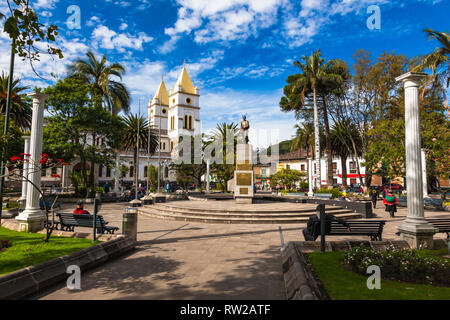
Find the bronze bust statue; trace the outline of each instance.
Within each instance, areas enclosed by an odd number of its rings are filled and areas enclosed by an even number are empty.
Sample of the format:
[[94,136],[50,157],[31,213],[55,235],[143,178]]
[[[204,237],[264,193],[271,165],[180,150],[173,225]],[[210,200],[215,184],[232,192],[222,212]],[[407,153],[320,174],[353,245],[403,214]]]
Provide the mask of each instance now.
[[246,119],[246,118],[245,114],[243,117],[243,121],[241,123],[241,133],[243,140],[245,144],[248,144],[249,140],[248,135],[248,131],[250,127],[249,123]]

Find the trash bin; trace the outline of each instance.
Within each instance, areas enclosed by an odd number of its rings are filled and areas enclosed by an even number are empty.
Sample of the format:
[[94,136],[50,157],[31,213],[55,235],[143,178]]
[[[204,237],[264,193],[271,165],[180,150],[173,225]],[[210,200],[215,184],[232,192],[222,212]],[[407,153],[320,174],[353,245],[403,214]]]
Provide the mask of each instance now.
[[122,233],[125,235],[130,237],[136,241],[137,239],[137,218],[138,214],[137,209],[133,208],[126,208],[123,217]]

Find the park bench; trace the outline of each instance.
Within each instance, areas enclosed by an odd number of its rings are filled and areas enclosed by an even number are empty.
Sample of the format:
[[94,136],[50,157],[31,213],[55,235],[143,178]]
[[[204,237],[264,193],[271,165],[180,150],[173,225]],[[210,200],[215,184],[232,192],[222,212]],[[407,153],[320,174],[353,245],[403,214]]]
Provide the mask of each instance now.
[[314,193],[314,197],[322,198],[327,199],[332,199],[332,194],[330,193]]
[[349,232],[347,227],[336,221],[332,221],[331,230],[327,235],[328,236],[336,235],[345,236],[358,236],[362,235],[367,236],[373,241],[382,241],[382,234],[384,226],[386,221],[382,220],[356,220],[352,221],[345,221],[351,227]]
[[450,239],[450,218],[430,218],[425,220],[428,220],[426,221],[433,225],[434,228],[436,228],[438,233],[446,233],[447,235],[447,239]]
[[[75,227],[86,227],[93,228],[94,218],[93,220],[93,215],[87,215],[68,213],[58,213],[57,216],[60,221],[60,229],[63,231],[72,231],[73,233]],[[97,215],[96,224],[97,229],[102,233],[106,232],[112,234],[120,228],[107,226],[108,222],[105,222],[101,215]]]

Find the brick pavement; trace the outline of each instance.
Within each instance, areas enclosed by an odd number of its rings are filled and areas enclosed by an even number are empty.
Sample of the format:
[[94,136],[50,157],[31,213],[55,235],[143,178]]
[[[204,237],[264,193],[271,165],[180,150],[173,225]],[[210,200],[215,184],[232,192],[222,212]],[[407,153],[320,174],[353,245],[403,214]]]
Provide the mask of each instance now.
[[[70,292],[62,285],[33,298],[48,299],[209,299],[285,299],[284,286],[279,256],[280,240],[278,225],[226,225],[169,221],[139,216],[138,240],[139,244],[137,250],[126,256],[83,274],[81,283],[82,291]],[[378,217],[388,221],[383,235],[384,239],[399,239],[395,234],[397,225],[406,218],[406,208],[399,208],[398,217],[392,218],[382,209],[374,210]],[[110,224],[121,227],[122,215],[126,204],[104,204],[100,212]],[[305,224],[282,225],[285,242],[304,240],[300,236],[300,230]],[[426,211],[426,216],[450,217],[450,213]],[[333,240],[343,240],[347,237],[332,237]],[[435,237],[445,238],[442,234]],[[353,237],[346,239],[357,239]]]

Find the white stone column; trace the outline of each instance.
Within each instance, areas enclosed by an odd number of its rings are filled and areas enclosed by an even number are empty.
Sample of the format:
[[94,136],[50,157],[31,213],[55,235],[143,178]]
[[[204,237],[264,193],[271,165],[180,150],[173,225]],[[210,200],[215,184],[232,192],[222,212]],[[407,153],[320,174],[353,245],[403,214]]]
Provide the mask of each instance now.
[[433,248],[433,236],[436,231],[434,227],[425,220],[424,211],[422,166],[421,153],[420,124],[419,91],[419,81],[427,75],[423,73],[417,73],[409,72],[395,79],[403,82],[405,91],[405,136],[406,158],[407,199],[407,217],[402,224],[398,227],[402,240],[405,240],[414,248],[421,246]]
[[425,149],[421,149],[421,153],[422,169],[423,187],[423,196],[424,198],[428,198],[427,178],[426,159],[426,154]]
[[[28,178],[28,162],[25,161],[23,164],[23,170],[22,193],[20,198],[19,199],[20,207],[21,209],[25,209],[25,205],[27,196],[28,181],[25,179]],[[30,136],[23,136],[24,142],[24,154],[30,154]],[[29,157],[25,156],[24,155],[24,159],[29,159]]]
[[120,179],[120,154],[121,153],[117,152],[116,157],[114,174],[115,178],[114,189],[114,194],[115,192],[117,196],[120,196],[121,194],[119,179]]
[[207,159],[206,162],[207,169],[206,174],[206,192],[209,193],[210,193],[210,159]]
[[308,158],[308,176],[309,190],[308,195],[309,197],[313,197],[314,196],[313,189],[313,162],[312,158]]
[[[45,101],[50,95],[34,92],[27,95],[33,99],[31,135],[30,146],[30,163],[28,167],[28,172],[29,180],[36,186],[40,188],[41,181],[40,162],[42,152],[43,134],[43,120]],[[24,211],[19,214],[16,218],[20,223],[20,231],[35,232],[44,229],[45,214],[40,208],[40,192],[30,183],[27,188],[26,207]]]

